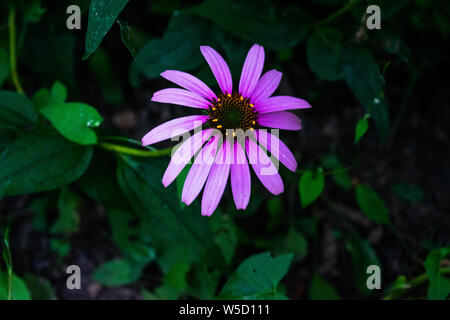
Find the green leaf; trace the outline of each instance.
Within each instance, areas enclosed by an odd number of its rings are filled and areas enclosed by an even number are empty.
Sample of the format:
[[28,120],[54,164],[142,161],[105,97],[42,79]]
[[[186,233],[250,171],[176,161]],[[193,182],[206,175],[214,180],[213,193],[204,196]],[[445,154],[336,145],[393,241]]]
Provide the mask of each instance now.
[[29,289],[31,296],[31,300],[55,300],[56,296],[50,282],[44,278],[28,273],[26,273],[24,279],[26,284]]
[[67,188],[62,188],[59,196],[58,203],[58,207],[59,215],[53,224],[50,229],[50,234],[70,234],[78,232],[80,221],[80,212],[79,212],[82,200],[82,198],[75,192],[71,191]]
[[347,84],[357,99],[365,108],[367,113],[369,113],[374,120],[381,140],[383,143],[387,137],[389,126],[389,115],[385,98],[384,97],[384,80],[377,64],[371,53],[365,49],[351,47],[342,51],[342,69],[345,75],[345,79]]
[[324,189],[325,181],[323,173],[321,172],[306,171],[300,179],[299,184],[300,196],[303,209],[314,202],[320,195]]
[[227,263],[230,264],[234,256],[234,253],[238,242],[237,235],[237,229],[230,215],[223,214],[217,210],[209,219],[210,224],[212,229],[215,234],[214,241],[220,249]]
[[80,146],[68,141],[54,131],[40,130],[35,130],[23,136],[19,139],[13,142],[0,156],[0,189],[7,195],[12,195],[37,192],[49,190],[61,187],[72,182],[81,176],[86,169],[92,156],[92,149]]
[[61,134],[69,140],[81,144],[86,145],[97,144],[97,136],[95,132],[92,128],[98,127],[103,122],[103,118],[99,114],[96,109],[86,104],[77,102],[72,102],[70,103],[52,104],[40,110],[40,111],[53,125]]
[[158,254],[166,251],[165,247],[173,244],[186,251],[204,263],[222,270],[225,268],[226,264],[219,248],[213,241],[205,241],[205,239],[213,239],[214,235],[211,230],[207,219],[201,216],[199,205],[195,202],[181,211],[173,185],[165,189],[160,181],[168,161],[160,159],[150,159],[135,161],[125,157],[118,165],[118,177],[119,185],[137,214],[141,216],[148,226],[147,231],[155,245],[155,249]]
[[141,273],[141,267],[136,267],[130,262],[126,260],[122,259],[117,259],[115,260],[109,261],[102,264],[97,268],[94,271],[92,276],[94,280],[104,285],[109,286],[118,286],[127,284],[135,282],[140,277]]
[[382,200],[374,190],[369,187],[365,185],[361,184],[356,187],[356,199],[361,210],[368,218],[376,223],[385,224],[389,223],[389,214],[387,208]]
[[57,81],[55,81],[51,89],[51,97],[50,104],[60,104],[64,103],[67,97],[67,89],[61,82]]
[[369,294],[374,293],[367,288],[367,278],[368,276],[366,272],[368,266],[372,265],[376,265],[382,267],[376,253],[368,241],[364,239],[357,235],[352,235],[348,240],[347,238],[346,247],[350,253],[352,262],[354,283],[359,292],[365,294]]
[[346,170],[342,165],[340,162],[338,157],[334,155],[328,155],[323,158],[323,162],[324,166],[328,169],[329,169],[333,170],[332,177],[336,184],[349,191],[352,187],[352,181]]
[[355,134],[355,138],[354,142],[356,143],[360,142],[359,141],[366,132],[367,132],[369,125],[368,120],[369,116],[367,113],[367,115],[360,119],[359,120],[356,126]]
[[303,235],[299,232],[293,228],[290,228],[285,237],[283,241],[278,248],[276,252],[282,254],[290,252],[294,253],[294,261],[299,261],[303,259],[306,255],[308,251],[308,245],[307,241]]
[[206,1],[197,6],[187,9],[186,12],[197,15],[210,20],[219,27],[231,33],[236,36],[252,42],[257,43],[266,47],[277,50],[295,46],[303,39],[309,29],[311,20],[309,14],[297,6],[288,7],[283,14],[275,15],[272,5],[267,1],[262,2],[254,1],[238,1],[217,0],[213,1]]
[[185,262],[179,262],[173,266],[165,276],[164,279],[164,283],[180,293],[186,291],[188,288],[188,284],[186,280],[186,275],[190,268],[190,264]]
[[64,240],[57,239],[55,238],[56,239],[51,239],[50,243],[50,247],[52,251],[56,252],[59,256],[60,259],[62,259],[68,255],[70,253],[71,247],[70,243],[68,241]]
[[83,56],[83,60],[87,59],[99,46],[102,40],[128,2],[130,0],[92,0],[89,9],[89,13],[88,24],[85,42],[85,53]]
[[33,102],[38,110],[39,110],[49,105],[51,100],[51,96],[50,91],[46,88],[42,88],[36,92],[35,93],[32,98]]
[[180,14],[174,16],[171,20],[169,26],[165,32],[163,38],[151,40],[140,49],[136,57],[136,65],[141,72],[150,78],[155,78],[159,77],[161,72],[170,69],[188,71],[196,68],[202,64],[203,60],[199,47],[209,42],[209,37],[210,27],[204,20],[193,17]]
[[313,33],[308,39],[306,51],[308,63],[311,69],[320,77],[328,80],[333,81],[343,78],[344,75],[341,66],[341,49],[342,34],[338,30],[332,29],[321,29]]
[[424,196],[424,194],[421,188],[415,185],[407,183],[397,183],[393,185],[392,184],[391,190],[399,197],[403,200],[413,203],[417,203],[423,200]]
[[134,60],[136,57],[136,51],[132,42],[131,36],[130,33],[131,28],[127,22],[119,19],[118,22],[120,27],[121,33],[121,37],[122,41],[128,49]]
[[272,258],[269,252],[250,256],[236,269],[225,284],[219,296],[222,299],[287,299],[284,295],[278,292],[277,288],[280,281],[285,275],[293,258],[294,254],[287,254]]
[[340,295],[336,291],[334,287],[317,273],[315,273],[311,281],[309,289],[309,300],[341,300]]
[[4,123],[12,125],[26,125],[36,123],[38,119],[36,110],[32,102],[28,98],[21,94],[15,92],[9,91],[0,91],[0,124]]
[[[11,300],[30,300],[31,296],[29,291],[26,285],[22,279],[14,274],[13,273],[11,284]],[[8,300],[8,273],[0,271],[0,300]]]
[[450,294],[450,278],[441,276],[439,269],[441,262],[443,259],[450,255],[450,247],[445,247],[443,248],[435,249],[430,252],[423,264],[425,268],[427,276],[430,282],[428,289],[427,299],[431,300],[445,300]]

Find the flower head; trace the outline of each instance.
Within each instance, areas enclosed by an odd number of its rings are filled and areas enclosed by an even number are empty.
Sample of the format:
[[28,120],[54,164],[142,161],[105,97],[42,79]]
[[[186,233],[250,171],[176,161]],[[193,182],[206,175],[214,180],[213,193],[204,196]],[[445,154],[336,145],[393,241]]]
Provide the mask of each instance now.
[[[183,88],[171,88],[158,91],[153,94],[152,101],[174,104],[201,109],[204,114],[178,118],[167,122],[153,129],[142,138],[143,145],[148,145],[195,130],[194,135],[183,141],[173,154],[162,180],[165,187],[172,183],[185,166],[195,157],[184,184],[181,200],[188,205],[192,203],[204,187],[202,202],[202,215],[211,215],[217,207],[224,192],[229,176],[231,176],[231,188],[237,209],[245,209],[249,203],[251,188],[250,164],[262,184],[273,194],[277,195],[283,192],[284,187],[274,160],[278,160],[291,170],[296,171],[297,163],[292,153],[276,134],[267,132],[263,127],[290,130],[301,130],[301,121],[296,115],[285,110],[311,108],[305,100],[288,96],[272,96],[280,82],[282,73],[276,70],[269,70],[261,76],[264,62],[264,48],[256,43],[249,51],[243,66],[238,90],[233,91],[232,77],[228,66],[219,53],[209,46],[201,46],[200,50],[210,67],[222,91],[216,94],[199,79],[185,72],[169,70],[160,75]],[[271,159],[265,152],[271,152]]]

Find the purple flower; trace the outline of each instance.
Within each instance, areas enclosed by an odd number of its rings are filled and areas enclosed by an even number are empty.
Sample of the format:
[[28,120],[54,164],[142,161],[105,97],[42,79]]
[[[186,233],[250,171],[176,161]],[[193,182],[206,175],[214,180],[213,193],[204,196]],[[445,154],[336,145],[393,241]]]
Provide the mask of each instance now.
[[179,118],[166,122],[147,133],[142,140],[143,145],[148,145],[195,130],[195,134],[184,141],[174,153],[161,181],[165,187],[172,183],[185,166],[195,156],[192,166],[189,171],[182,192],[182,201],[189,206],[204,188],[202,203],[202,215],[210,216],[218,206],[230,175],[232,193],[237,209],[245,209],[249,203],[251,188],[250,164],[259,180],[272,194],[277,195],[283,192],[284,188],[282,180],[274,163],[266,153],[266,149],[290,170],[296,171],[297,163],[292,153],[276,134],[269,133],[262,127],[290,130],[301,130],[301,121],[297,116],[287,110],[308,108],[312,107],[304,100],[289,96],[272,96],[280,82],[282,73],[276,70],[269,70],[261,76],[264,62],[264,48],[256,43],[249,51],[242,69],[238,91],[233,91],[232,77],[228,66],[222,57],[210,46],[201,46],[200,50],[210,67],[222,91],[216,95],[209,87],[196,77],[182,71],[168,70],[160,75],[183,88],[171,88],[158,91],[153,94],[152,101],[174,104],[201,109],[203,114]]

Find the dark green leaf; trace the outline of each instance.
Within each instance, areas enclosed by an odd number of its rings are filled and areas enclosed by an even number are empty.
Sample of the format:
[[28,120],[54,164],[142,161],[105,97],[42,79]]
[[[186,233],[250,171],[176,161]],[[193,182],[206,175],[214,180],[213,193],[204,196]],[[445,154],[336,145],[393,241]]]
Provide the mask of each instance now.
[[328,169],[330,169],[333,171],[332,175],[333,179],[338,185],[347,190],[350,190],[352,186],[352,181],[350,177],[347,172],[346,168],[344,168],[340,162],[338,157],[334,155],[328,155],[324,157],[323,162],[324,166]]
[[60,240],[55,238],[56,239],[51,239],[50,243],[50,247],[52,251],[56,252],[59,256],[60,260],[61,259],[65,257],[70,253],[71,247],[70,243],[68,241],[64,240]]
[[9,59],[8,54],[6,48],[2,47],[0,43],[0,88],[1,88],[5,80],[8,78],[9,74]]
[[200,19],[180,14],[173,17],[168,28],[164,34],[163,38],[151,40],[140,49],[136,57],[136,64],[139,70],[148,77],[153,78],[159,77],[161,72],[171,69],[187,71],[197,68],[204,61],[199,48],[200,46],[208,43],[210,26],[204,21]]
[[83,59],[87,59],[99,46],[102,40],[113,24],[124,7],[125,7],[129,0],[92,0],[89,9],[89,13],[88,24],[85,42],[85,54],[83,55]]
[[173,185],[164,190],[161,180],[167,162],[159,159],[150,159],[138,162],[125,157],[126,161],[120,161],[118,167],[118,181],[122,190],[135,210],[148,225],[147,232],[154,242],[158,254],[164,247],[173,243],[194,255],[201,261],[217,268],[224,269],[226,264],[220,250],[214,242],[205,240],[215,238],[206,219],[201,216],[199,206],[195,202],[181,211]]
[[51,97],[50,104],[60,104],[64,103],[67,97],[67,89],[61,82],[57,81],[55,81],[51,89]]
[[70,234],[78,232],[80,221],[80,207],[82,200],[80,196],[76,192],[71,191],[67,188],[62,188],[59,196],[58,203],[58,208],[59,214],[57,218],[53,224],[50,229],[50,234]]
[[356,126],[355,134],[355,138],[354,142],[356,143],[360,142],[359,141],[362,137],[367,131],[369,126],[368,119],[368,115],[367,115],[362,118],[358,120],[358,122]]
[[342,69],[344,73],[347,84],[360,103],[366,108],[366,112],[369,113],[374,120],[380,137],[383,143],[387,137],[389,126],[389,115],[385,98],[384,97],[384,80],[381,74],[378,66],[371,53],[363,48],[346,48],[342,53]]
[[359,206],[362,212],[371,220],[377,223],[389,223],[389,214],[387,208],[382,200],[374,190],[367,186],[361,184],[357,186],[356,191],[356,198]]
[[450,247],[445,247],[443,248],[435,249],[429,253],[424,263],[423,263],[426,270],[427,276],[430,282],[428,289],[428,293],[427,298],[430,300],[446,300],[450,293],[450,278],[441,276],[440,269],[441,260],[442,260],[450,255]]
[[342,34],[338,30],[332,29],[323,29],[315,32],[309,37],[307,44],[307,57],[310,68],[319,76],[330,81],[334,81],[343,78],[344,75],[341,66],[341,46]]
[[302,207],[306,207],[315,201],[319,197],[322,192],[324,188],[325,182],[324,176],[322,172],[315,173],[311,171],[307,171],[301,176],[299,183],[300,196],[302,205]]
[[219,298],[226,299],[286,299],[285,296],[277,291],[278,285],[280,281],[285,275],[293,258],[294,254],[287,254],[272,258],[269,252],[254,255],[246,259],[232,274],[222,289]]
[[311,281],[309,289],[309,300],[340,300],[340,295],[336,291],[332,285],[319,275],[320,274],[315,273]]
[[135,60],[136,56],[136,51],[132,42],[130,33],[130,29],[131,29],[129,25],[126,21],[120,20],[118,20],[121,32],[121,38],[123,42],[128,49],[130,53]]
[[302,40],[309,28],[311,20],[309,14],[296,6],[287,8],[284,14],[281,14],[277,17],[274,13],[270,2],[244,1],[235,1],[217,0],[215,1],[206,1],[199,5],[188,9],[187,12],[198,15],[211,21],[221,28],[235,35],[253,43],[257,43],[269,48],[278,50],[294,46]]
[[391,189],[397,196],[404,200],[412,203],[416,203],[422,201],[424,197],[424,194],[421,188],[415,185],[406,183],[397,183],[393,185],[392,185]]
[[40,110],[40,111],[53,125],[60,133],[68,139],[74,142],[85,145],[96,144],[97,142],[97,136],[95,132],[92,128],[98,127],[103,121],[103,119],[95,108],[86,104],[77,102],[69,102],[71,103],[52,104]]
[[28,273],[27,273],[24,278],[26,284],[29,289],[31,296],[31,300],[55,300],[56,298],[54,291],[49,281],[41,277]]
[[9,91],[0,91],[0,124],[4,123],[12,125],[25,125],[29,124],[36,123],[38,118],[36,110],[32,102],[28,98],[21,94],[15,92]]
[[366,272],[368,266],[373,265],[378,265],[381,269],[381,265],[376,253],[367,240],[364,239],[356,235],[352,235],[347,241],[346,246],[347,250],[350,252],[352,261],[354,283],[359,292],[366,294],[370,294],[373,292],[367,288],[367,281],[368,275]]
[[54,189],[70,183],[80,177],[86,169],[92,156],[92,149],[75,144],[68,141],[54,131],[40,130],[36,130],[25,135],[12,143],[0,156],[0,189],[7,195],[11,195],[44,191]]
[[104,263],[97,268],[96,268],[92,276],[94,280],[104,285],[109,286],[118,286],[131,283],[139,279],[142,270],[140,266],[138,267],[134,266],[131,262],[123,259],[117,259]]

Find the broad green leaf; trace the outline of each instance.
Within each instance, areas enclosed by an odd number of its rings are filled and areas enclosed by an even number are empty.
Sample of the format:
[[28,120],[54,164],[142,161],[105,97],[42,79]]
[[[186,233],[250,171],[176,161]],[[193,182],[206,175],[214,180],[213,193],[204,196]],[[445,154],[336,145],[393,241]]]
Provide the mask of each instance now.
[[352,187],[352,181],[346,169],[340,162],[338,157],[334,155],[328,155],[323,158],[323,162],[324,166],[328,169],[330,169],[333,171],[332,176],[336,184],[349,191]]
[[285,12],[275,15],[273,8],[268,1],[261,2],[255,1],[237,1],[217,0],[213,1],[209,0],[186,10],[188,12],[210,20],[219,27],[231,33],[236,36],[252,42],[257,43],[266,47],[277,50],[295,46],[302,40],[309,28],[311,19],[308,13],[296,6],[288,7]]
[[429,280],[430,284],[429,283],[427,298],[430,300],[446,300],[450,293],[450,278],[442,276],[439,270],[440,268],[441,260],[445,259],[445,258],[450,256],[450,247],[446,247],[442,248],[436,249],[430,252],[423,264],[425,268],[427,276]]
[[345,79],[347,84],[357,99],[365,108],[367,113],[369,113],[375,122],[381,141],[384,142],[387,136],[389,127],[389,115],[387,105],[384,96],[384,80],[380,72],[378,65],[370,52],[362,48],[351,47],[342,51],[342,69],[345,75]]
[[341,66],[341,47],[342,35],[340,31],[333,29],[321,29],[313,33],[308,39],[306,51],[308,63],[311,69],[320,77],[328,80],[333,81],[343,78],[344,75]]
[[366,272],[368,266],[372,265],[376,265],[382,267],[376,253],[367,240],[362,238],[357,235],[352,235],[348,240],[347,238],[346,247],[350,253],[352,262],[354,283],[359,292],[366,294],[370,294],[374,292],[367,288],[367,278],[368,276]]
[[56,296],[50,282],[44,278],[28,273],[24,275],[24,280],[30,292],[32,300],[55,300]]
[[85,42],[85,53],[83,56],[83,60],[87,59],[99,46],[102,40],[128,2],[130,0],[92,0],[89,9],[89,14],[87,30]]
[[204,61],[199,48],[202,45],[209,43],[209,37],[210,27],[204,20],[180,14],[172,17],[169,26],[164,34],[162,38],[151,40],[140,49],[136,57],[136,65],[143,74],[150,78],[155,78],[159,77],[161,72],[170,69],[188,71],[196,68],[201,65]]
[[366,185],[361,184],[356,187],[356,199],[361,210],[369,219],[377,223],[389,223],[389,214],[387,208],[382,200],[375,191]]
[[214,241],[220,249],[227,263],[230,264],[234,256],[234,252],[238,242],[237,235],[237,229],[230,215],[224,214],[218,210],[211,216],[209,220],[212,230],[215,234]]
[[[11,284],[11,300],[30,300],[31,298],[30,293],[26,285],[22,279],[14,274],[13,273]],[[8,300],[8,284],[9,282],[8,277],[8,273],[0,271],[0,300]]]
[[290,254],[282,255],[272,258],[269,252],[254,255],[246,259],[233,273],[225,284],[220,293],[219,298],[224,299],[242,299],[246,300],[253,299],[286,299],[285,296],[277,291],[278,285],[287,272],[294,255]]
[[18,132],[12,128],[8,127],[1,127],[0,125],[0,154],[12,143],[16,138],[17,140]]
[[0,189],[7,195],[12,195],[37,192],[49,190],[61,187],[72,182],[81,176],[86,169],[92,156],[92,149],[75,144],[68,141],[54,131],[42,130],[35,130],[14,141],[0,156]]
[[37,113],[35,108],[32,102],[28,98],[21,94],[11,91],[0,91],[0,124],[4,123],[12,125],[24,125],[36,123],[38,119]]
[[80,207],[82,202],[82,198],[76,193],[67,188],[62,188],[59,195],[58,204],[58,210],[59,214],[57,218],[53,224],[50,229],[50,234],[70,234],[78,232],[80,221]]
[[92,276],[94,280],[104,285],[109,286],[118,286],[127,284],[135,282],[140,276],[142,271],[141,266],[136,266],[132,263],[126,260],[122,259],[117,259],[115,260],[109,261],[102,264],[97,268],[94,271]]
[[367,115],[362,118],[358,120],[355,131],[355,138],[354,142],[356,143],[360,142],[359,141],[362,137],[367,131],[369,126],[368,119],[369,116]]
[[138,161],[123,157],[118,166],[118,180],[121,188],[136,212],[148,226],[147,233],[154,243],[157,254],[164,252],[164,247],[175,245],[186,251],[204,263],[224,270],[226,264],[221,252],[217,245],[211,241],[214,237],[207,220],[201,216],[199,206],[195,202],[183,210],[180,209],[174,186],[164,188],[161,181],[167,162],[161,159],[149,159]]
[[397,184],[392,185],[391,190],[399,197],[404,200],[412,203],[416,203],[422,201],[424,197],[424,194],[421,188],[415,185],[406,183],[395,183]]
[[178,292],[180,293],[186,291],[188,288],[188,284],[186,280],[186,275],[190,268],[190,264],[185,262],[180,262],[173,266],[165,276],[163,281],[167,285],[168,285]]
[[306,171],[302,176],[299,182],[299,186],[301,202],[303,208],[306,207],[312,203],[319,197],[322,192],[324,188],[325,182],[324,176],[322,172]]
[[309,300],[341,300],[340,295],[336,291],[334,287],[317,273],[315,273],[311,281],[309,289]]
[[97,144],[97,136],[95,132],[92,128],[96,128],[103,122],[103,118],[99,114],[95,108],[86,104],[77,102],[69,102],[71,103],[52,104],[40,110],[40,111],[53,125],[61,134],[69,140],[81,144],[86,145]]
[[39,90],[34,94],[32,99],[37,109],[38,110],[39,110],[49,105],[51,100],[51,96],[50,92],[47,88],[43,88]]

